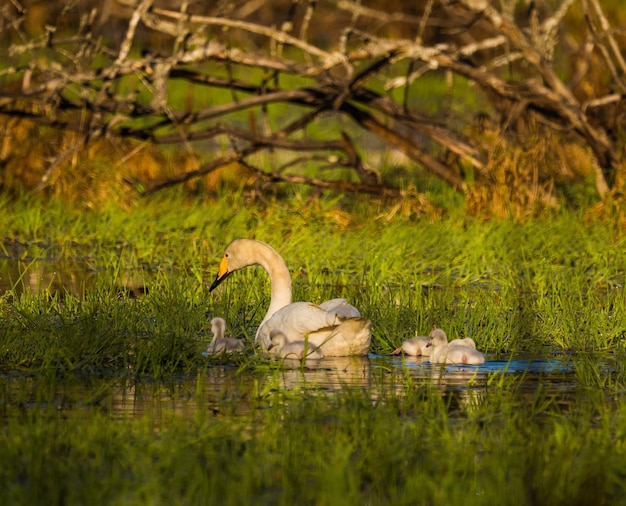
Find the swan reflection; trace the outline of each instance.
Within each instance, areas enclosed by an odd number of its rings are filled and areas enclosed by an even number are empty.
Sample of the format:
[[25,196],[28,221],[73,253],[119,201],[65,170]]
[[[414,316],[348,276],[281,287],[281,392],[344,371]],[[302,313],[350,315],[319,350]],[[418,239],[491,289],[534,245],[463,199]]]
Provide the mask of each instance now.
[[190,417],[202,412],[212,416],[233,416],[249,414],[264,406],[275,390],[289,390],[302,396],[317,391],[339,396],[349,390],[362,392],[373,401],[389,399],[396,395],[416,395],[417,391],[439,394],[447,400],[450,409],[467,409],[480,405],[495,382],[512,380],[519,383],[522,393],[532,399],[539,384],[563,401],[570,395],[576,395],[574,367],[569,360],[488,360],[481,366],[434,365],[419,357],[403,357],[371,354],[365,357],[328,357],[318,360],[284,360],[279,365],[273,364],[270,371],[255,369],[243,371],[233,364],[210,365],[202,371],[158,380],[130,375],[91,376],[86,378],[82,375],[53,378],[52,382],[42,382],[29,375],[7,373],[2,376],[4,383],[4,405],[30,410],[49,409],[79,416],[89,411],[98,411],[114,417],[133,418],[149,416],[159,423],[173,416]]
[[370,359],[365,356],[347,356],[345,357],[328,357],[318,360],[305,360],[303,364],[300,360],[285,359],[282,363],[283,368],[280,372],[281,384],[283,388],[319,388],[328,391],[338,391],[346,387],[371,387],[371,366]]

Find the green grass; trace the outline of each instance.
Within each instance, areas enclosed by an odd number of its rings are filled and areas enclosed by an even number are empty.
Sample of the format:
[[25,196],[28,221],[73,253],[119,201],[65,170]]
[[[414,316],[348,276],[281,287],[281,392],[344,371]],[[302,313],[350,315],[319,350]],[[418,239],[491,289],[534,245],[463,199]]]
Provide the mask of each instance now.
[[[125,212],[113,206],[95,211],[35,199],[1,200],[4,219],[0,224],[3,254],[22,260],[5,293],[0,294],[0,449],[1,504],[294,504],[607,504],[619,503],[624,493],[626,410],[623,400],[626,315],[623,287],[626,259],[623,236],[613,223],[590,219],[581,212],[556,213],[524,222],[506,220],[485,222],[452,210],[437,221],[414,213],[392,213],[392,206],[348,197],[312,199],[300,194],[263,204],[247,201],[242,194],[225,187],[215,200],[190,200],[170,191]],[[208,292],[225,245],[234,237],[254,237],[271,243],[283,254],[292,272],[295,299],[317,302],[340,295],[349,299],[373,322],[373,353],[388,353],[406,338],[441,325],[451,337],[473,337],[489,359],[554,358],[567,368],[548,377],[498,372],[453,383],[453,375],[428,378],[408,362],[372,359],[367,384],[329,389],[310,380],[305,370],[290,371],[251,352],[230,359],[202,357],[210,336],[208,321],[214,315],[224,316],[232,333],[251,339],[268,305],[268,279],[259,268],[234,273],[216,292]],[[148,290],[141,298],[130,295],[130,280]],[[0,270],[0,283],[6,283],[7,270]],[[135,408],[119,408],[123,399]]]
[[[524,223],[509,220],[484,222],[456,214],[433,221],[413,216],[388,218],[380,205],[350,209],[351,203],[338,199],[296,200],[286,207],[280,200],[264,205],[249,205],[241,195],[225,193],[217,202],[188,201],[173,205],[163,196],[127,212],[112,207],[99,211],[74,210],[60,203],[41,204],[35,200],[5,204],[6,225],[0,230],[5,254],[23,259],[19,272],[11,275],[12,288],[4,296],[4,323],[15,324],[15,314],[21,314],[18,324],[36,329],[42,318],[70,322],[110,311],[119,328],[111,334],[137,335],[137,320],[156,321],[147,334],[175,325],[174,333],[197,335],[205,331],[207,314],[223,315],[236,333],[252,335],[268,304],[268,279],[258,267],[236,273],[213,294],[207,292],[226,244],[236,237],[254,237],[274,245],[286,259],[293,276],[295,299],[317,302],[339,296],[351,299],[374,324],[373,351],[386,352],[414,332],[427,333],[434,325],[444,327],[452,337],[473,337],[487,352],[508,353],[519,351],[602,351],[620,349],[625,326],[623,288],[626,259],[623,237],[607,222],[585,222],[581,213],[562,213]],[[46,288],[59,288],[59,283],[42,278],[39,299],[20,295],[42,266],[35,259],[47,257],[58,271],[80,269],[84,278],[61,292],[47,293]],[[141,301],[124,301],[123,287],[130,283],[144,285],[149,293]]]

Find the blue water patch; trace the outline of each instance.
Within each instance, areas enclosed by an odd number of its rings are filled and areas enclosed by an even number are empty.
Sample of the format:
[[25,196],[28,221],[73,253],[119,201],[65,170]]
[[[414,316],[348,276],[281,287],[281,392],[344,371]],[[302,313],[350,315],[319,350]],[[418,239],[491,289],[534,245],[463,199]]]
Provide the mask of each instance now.
[[468,371],[472,370],[483,373],[554,373],[573,372],[573,363],[568,359],[564,360],[548,359],[532,359],[486,360],[484,364],[480,365],[456,365],[448,364],[444,366],[440,364],[431,364],[427,358],[418,357],[400,356],[376,355],[373,354],[369,357],[377,361],[388,359],[387,364],[399,367],[422,368],[439,368],[444,367],[449,371],[455,370]]
[[483,364],[479,366],[473,366],[485,372],[494,372],[521,373],[525,372],[542,373],[571,372],[572,368],[571,363],[558,360],[523,359],[509,361],[499,360],[488,360]]

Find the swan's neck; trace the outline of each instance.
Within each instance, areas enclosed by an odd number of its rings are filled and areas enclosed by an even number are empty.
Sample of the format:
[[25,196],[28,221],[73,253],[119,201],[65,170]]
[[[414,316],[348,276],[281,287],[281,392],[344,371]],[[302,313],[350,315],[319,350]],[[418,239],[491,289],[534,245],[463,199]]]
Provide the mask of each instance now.
[[272,315],[285,306],[291,304],[292,300],[292,289],[290,273],[286,264],[282,257],[272,248],[268,246],[260,249],[259,253],[258,264],[262,266],[269,275],[271,287],[271,293],[270,304],[266,314],[260,326],[273,316]]

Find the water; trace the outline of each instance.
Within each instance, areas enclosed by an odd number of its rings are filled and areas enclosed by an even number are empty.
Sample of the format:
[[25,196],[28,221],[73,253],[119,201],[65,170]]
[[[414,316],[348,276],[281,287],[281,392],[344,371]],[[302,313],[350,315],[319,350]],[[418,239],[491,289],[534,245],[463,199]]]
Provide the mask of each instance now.
[[157,418],[166,415],[192,416],[197,409],[207,409],[232,415],[244,414],[257,407],[263,391],[281,389],[296,395],[340,394],[350,389],[365,391],[374,399],[391,393],[403,395],[422,385],[434,385],[445,393],[477,398],[491,384],[500,380],[517,380],[525,390],[532,391],[540,386],[550,394],[574,402],[577,384],[573,365],[570,359],[538,360],[534,359],[488,360],[483,366],[449,366],[433,365],[420,358],[372,354],[368,357],[332,357],[306,364],[286,362],[280,371],[261,372],[257,370],[240,373],[234,365],[207,365],[206,369],[194,374],[173,376],[165,381],[157,381],[150,378],[137,378],[127,373],[79,374],[62,377],[33,376],[15,372],[4,373],[1,378],[0,407],[17,407],[22,411],[49,409],[62,411],[72,416],[80,416],[96,410],[114,417],[137,418],[147,415]]
[[[0,295],[11,289],[18,296],[24,293],[35,295],[44,292],[52,294],[60,294],[69,293],[79,296],[83,296],[87,290],[97,285],[99,278],[111,279],[111,273],[98,268],[86,259],[70,259],[66,260],[41,258],[35,259],[26,257],[22,259],[0,255]],[[116,285],[120,290],[131,295],[142,295],[144,288],[146,273],[132,270],[123,270],[116,275]]]

